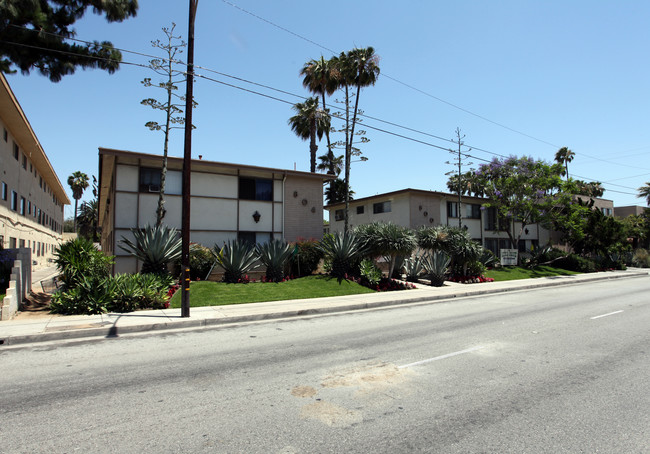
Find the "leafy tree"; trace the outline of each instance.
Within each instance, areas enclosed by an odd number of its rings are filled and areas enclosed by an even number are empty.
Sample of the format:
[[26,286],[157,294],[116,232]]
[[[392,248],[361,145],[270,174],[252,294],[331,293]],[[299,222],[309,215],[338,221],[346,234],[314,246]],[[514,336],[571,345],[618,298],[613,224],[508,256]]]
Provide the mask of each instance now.
[[99,68],[107,71],[111,74],[117,70],[122,57],[120,52],[108,41],[79,44],[71,44],[66,41],[75,37],[75,30],[71,27],[77,20],[82,18],[88,8],[92,7],[93,12],[104,16],[110,22],[119,22],[136,15],[138,4],[136,0],[4,0],[0,4],[0,71],[7,73],[15,72],[14,65],[25,75],[35,68],[53,82],[59,82],[64,75],[74,74],[76,67],[89,68]]
[[346,192],[349,200],[353,200],[354,191],[350,189],[346,190],[345,180],[338,178],[332,181],[333,184],[326,188],[324,192],[325,198],[328,205],[344,202],[346,197]]
[[88,175],[79,171],[74,171],[68,178],[67,182],[72,190],[75,201],[74,227],[74,231],[77,232],[77,216],[78,202],[86,188],[89,186],[89,180]]
[[564,166],[565,168],[563,172],[566,176],[567,180],[569,179],[568,167],[568,163],[574,159],[575,153],[566,147],[562,147],[556,152],[555,157],[555,161],[560,164]]
[[640,198],[645,198],[648,206],[650,206],[650,182],[646,182],[645,185],[638,188],[638,193],[637,197]]
[[313,174],[316,170],[316,152],[318,148],[316,144],[316,138],[321,139],[325,133],[329,131],[330,127],[330,117],[329,112],[318,107],[318,98],[314,97],[305,100],[305,102],[295,104],[292,109],[297,113],[290,118],[288,122],[292,130],[299,138],[310,141],[310,170]]
[[625,247],[627,238],[623,223],[619,220],[611,216],[607,216],[597,209],[592,209],[587,213],[583,238],[572,245],[575,252],[579,254],[596,254],[606,258],[610,252],[622,250]]
[[626,237],[632,239],[632,244],[633,248],[637,248],[642,247],[647,249],[650,245],[650,213],[647,211],[640,215],[631,215],[622,219]]
[[551,217],[571,201],[571,193],[566,191],[566,184],[561,180],[562,164],[550,164],[524,156],[520,158],[512,156],[504,159],[495,158],[488,164],[482,164],[475,173],[477,183],[482,189],[489,202],[483,205],[487,207],[494,207],[501,218],[507,219],[509,225],[506,231],[511,242],[513,248],[517,248],[520,239],[527,225],[542,221],[545,218]]
[[[153,98],[148,98],[141,101],[142,104],[165,113],[165,123],[161,125],[153,120],[148,122],[144,125],[152,131],[162,131],[164,135],[163,155],[160,190],[156,212],[156,226],[160,226],[165,215],[166,211],[164,207],[165,201],[164,197],[166,181],[168,154],[169,135],[171,130],[184,128],[185,120],[183,113],[183,107],[185,103],[185,97],[174,93],[178,88],[177,84],[185,82],[186,78],[184,71],[174,68],[176,55],[181,53],[186,44],[179,36],[174,36],[175,22],[170,28],[163,27],[162,29],[166,37],[165,41],[158,40],[152,41],[152,46],[164,52],[165,58],[150,60],[149,67],[157,74],[163,77],[164,81],[157,84],[152,83],[151,78],[145,78],[141,83],[146,87],[152,87],[161,89],[165,91],[165,101],[161,102]],[[198,104],[193,100],[193,108]]]

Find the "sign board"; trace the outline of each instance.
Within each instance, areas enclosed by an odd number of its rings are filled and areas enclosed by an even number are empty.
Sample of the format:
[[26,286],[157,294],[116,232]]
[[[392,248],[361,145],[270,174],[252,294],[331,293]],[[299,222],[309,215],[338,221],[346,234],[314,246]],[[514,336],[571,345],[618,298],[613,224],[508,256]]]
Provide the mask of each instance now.
[[500,249],[500,261],[502,266],[516,266],[518,259],[518,249]]

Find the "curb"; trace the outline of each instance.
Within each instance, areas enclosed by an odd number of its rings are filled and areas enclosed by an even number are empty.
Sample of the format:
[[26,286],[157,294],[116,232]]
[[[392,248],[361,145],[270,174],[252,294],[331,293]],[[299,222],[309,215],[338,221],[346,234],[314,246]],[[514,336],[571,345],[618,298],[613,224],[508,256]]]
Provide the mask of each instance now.
[[72,328],[68,330],[64,328],[55,332],[10,336],[5,338],[0,338],[0,346],[10,346],[22,344],[63,340],[76,340],[88,338],[117,338],[122,334],[142,333],[193,328],[204,328],[229,325],[250,322],[312,316],[316,315],[340,313],[356,310],[363,310],[422,303],[429,303],[460,298],[503,293],[524,290],[562,286],[618,279],[637,278],[648,277],[649,272],[634,272],[630,273],[582,278],[578,281],[565,280],[560,277],[552,277],[543,279],[559,279],[555,281],[547,281],[539,282],[502,288],[464,290],[442,295],[424,295],[416,297],[386,300],[382,301],[352,303],[340,306],[290,310],[257,314],[205,319],[190,319],[178,321],[136,325],[130,325],[119,327],[109,322],[103,322],[103,326],[95,328]]

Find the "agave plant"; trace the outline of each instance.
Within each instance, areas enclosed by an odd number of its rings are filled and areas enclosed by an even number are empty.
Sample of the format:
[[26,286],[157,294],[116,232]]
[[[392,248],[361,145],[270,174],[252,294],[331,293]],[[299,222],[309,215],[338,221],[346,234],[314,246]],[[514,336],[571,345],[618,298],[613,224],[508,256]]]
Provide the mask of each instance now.
[[168,274],[168,264],[181,256],[182,241],[176,229],[165,226],[151,226],[147,225],[144,229],[130,229],[136,241],[134,242],[124,237],[120,241],[119,247],[134,256],[143,263],[141,269],[141,273],[151,273],[163,275]]
[[224,270],[224,274],[223,281],[229,283],[235,283],[242,282],[245,274],[252,269],[257,268],[256,262],[257,258],[255,247],[247,242],[239,240],[228,241],[220,250],[215,244],[213,251],[217,262]]
[[410,282],[417,282],[419,278],[425,271],[424,264],[424,259],[426,256],[426,254],[417,254],[411,257],[410,257],[404,261],[404,267],[406,276],[406,280]]
[[445,252],[435,252],[433,253],[427,254],[422,258],[425,274],[429,279],[432,286],[438,287],[443,285],[445,278],[445,274],[450,262],[450,258]]
[[378,285],[382,278],[382,273],[373,260],[365,259],[360,264],[360,273],[361,277],[367,281],[370,286]]
[[330,264],[331,268],[330,274],[340,280],[344,279],[348,276],[357,275],[359,270],[359,263],[368,250],[364,242],[355,233],[342,233],[338,232],[335,234],[326,235],[320,243],[319,247]]
[[257,246],[256,250],[258,258],[266,267],[266,280],[273,282],[279,282],[285,277],[285,270],[292,255],[293,255],[294,247],[282,240],[276,239]]

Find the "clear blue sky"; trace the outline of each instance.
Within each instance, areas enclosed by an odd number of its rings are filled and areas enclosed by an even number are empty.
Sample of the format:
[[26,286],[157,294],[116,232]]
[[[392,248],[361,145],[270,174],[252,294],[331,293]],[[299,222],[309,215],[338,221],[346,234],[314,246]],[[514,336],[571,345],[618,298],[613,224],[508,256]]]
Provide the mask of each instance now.
[[[650,180],[650,111],[649,69],[650,29],[650,1],[435,1],[335,0],[328,2],[280,0],[201,0],[197,9],[195,62],[199,66],[293,93],[296,97],[257,87],[200,69],[196,73],[296,103],[308,96],[298,72],[307,60],[360,47],[373,46],[380,57],[381,75],[376,85],[362,91],[360,103],[366,114],[449,140],[458,126],[466,136],[465,143],[473,147],[474,166],[493,156],[483,150],[504,155],[527,155],[551,161],[557,149],[565,145],[577,154],[568,169],[572,176],[601,181],[616,206],[643,204],[635,189]],[[159,113],[139,104],[143,98],[160,95],[157,90],[142,87],[140,80],[153,75],[143,67],[124,65],[112,76],[100,70],[79,71],[55,84],[37,73],[7,77],[62,182],[75,170],[97,175],[99,146],[158,154],[162,152],[162,133],[150,132],[143,124],[150,120],[163,121]],[[204,159],[309,171],[308,143],[297,139],[286,123],[292,112],[290,105],[198,77],[194,92],[199,105],[194,114],[193,157],[202,154]],[[357,198],[405,188],[444,190],[451,155],[438,148],[368,129],[369,143],[361,147],[368,161],[352,164],[351,183]],[[177,0],[141,0],[137,18],[113,25],[90,12],[75,25],[79,40],[110,40],[117,48],[152,54],[151,40],[162,37],[161,28],[175,21],[179,32],[186,36],[188,2]],[[445,148],[455,146],[449,142],[368,119],[366,124]],[[170,154],[182,157],[183,131],[173,133]],[[124,61],[146,65],[148,58],[123,52]]]

